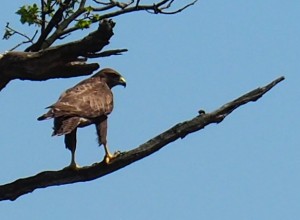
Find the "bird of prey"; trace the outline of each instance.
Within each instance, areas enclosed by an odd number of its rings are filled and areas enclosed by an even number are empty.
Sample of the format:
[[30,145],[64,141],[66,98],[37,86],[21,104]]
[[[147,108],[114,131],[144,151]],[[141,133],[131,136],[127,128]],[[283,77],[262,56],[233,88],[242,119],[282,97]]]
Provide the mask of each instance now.
[[75,161],[76,139],[77,127],[84,127],[93,124],[95,125],[97,132],[99,146],[103,144],[105,151],[105,155],[104,159],[106,163],[108,163],[117,156],[117,153],[111,154],[108,149],[106,137],[107,135],[107,121],[108,115],[113,111],[113,95],[111,88],[117,85],[122,85],[126,88],[126,80],[116,71],[106,67],[91,77],[80,82],[78,84],[62,93],[57,102],[48,107],[50,110],[38,118],[37,120],[54,119],[53,136],[65,135],[65,147],[71,151],[71,160],[70,167],[74,168],[78,167]]

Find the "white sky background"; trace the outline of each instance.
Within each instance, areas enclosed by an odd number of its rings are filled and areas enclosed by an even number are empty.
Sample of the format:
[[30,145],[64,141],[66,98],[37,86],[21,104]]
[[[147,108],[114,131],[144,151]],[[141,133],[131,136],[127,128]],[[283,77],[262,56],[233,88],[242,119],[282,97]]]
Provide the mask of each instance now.
[[[130,51],[122,55],[99,60],[101,67],[113,67],[124,75],[128,82],[125,90],[121,87],[114,88],[115,108],[109,119],[109,145],[112,150],[126,150],[134,148],[175,124],[194,117],[199,109],[211,111],[253,89],[262,86],[283,75],[287,78],[257,102],[248,104],[235,111],[220,124],[208,126],[203,130],[173,143],[151,156],[103,178],[89,182],[37,190],[21,197],[14,202],[6,201],[0,203],[0,220],[35,219],[131,219],[210,219],[277,220],[281,219],[296,220],[300,218],[300,186],[299,109],[299,72],[300,1],[265,0],[243,1],[201,0],[194,6],[179,14],[171,16],[151,15],[140,12],[115,18],[117,24],[110,44],[106,49],[126,48]],[[35,119],[45,112],[44,108],[56,101],[61,92],[85,78],[52,80],[44,82],[13,81],[0,93],[0,132],[0,184],[11,182],[18,178],[30,176],[45,170],[59,170],[70,163],[70,152],[64,148],[63,138],[51,136],[52,121],[39,122]],[[78,135],[77,162],[81,165],[88,165],[103,159],[103,149],[97,147],[95,129],[91,127],[80,130]],[[33,31],[18,24],[18,16],[14,14],[18,7],[28,1],[6,1],[2,2],[0,19],[3,30],[7,21],[27,32]],[[0,41],[0,51],[4,52],[19,42],[15,37],[9,41]],[[74,34],[74,40],[88,32]]]

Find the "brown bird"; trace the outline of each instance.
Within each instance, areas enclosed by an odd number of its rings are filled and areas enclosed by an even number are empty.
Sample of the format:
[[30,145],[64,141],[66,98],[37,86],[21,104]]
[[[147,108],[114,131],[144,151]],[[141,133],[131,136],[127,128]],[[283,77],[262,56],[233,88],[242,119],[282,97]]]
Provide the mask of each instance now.
[[103,144],[105,151],[105,155],[104,159],[106,163],[108,163],[119,154],[118,153],[112,154],[109,152],[107,144],[107,121],[108,115],[113,111],[113,95],[111,88],[117,85],[122,85],[126,88],[126,80],[116,71],[109,68],[105,68],[100,71],[89,78],[80,82],[78,84],[62,93],[57,102],[46,108],[51,108],[48,112],[38,118],[38,120],[42,120],[54,118],[53,136],[65,135],[65,147],[70,150],[72,155],[71,159],[70,168],[76,168],[77,166],[75,160],[76,138],[77,127],[84,127],[93,124],[95,124],[97,132],[99,146]]

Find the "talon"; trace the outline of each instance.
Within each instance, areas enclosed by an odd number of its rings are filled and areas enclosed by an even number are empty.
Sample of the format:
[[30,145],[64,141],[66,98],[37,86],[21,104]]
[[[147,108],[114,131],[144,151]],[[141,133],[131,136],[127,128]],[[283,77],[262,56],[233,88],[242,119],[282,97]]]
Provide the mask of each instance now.
[[110,153],[106,154],[105,158],[104,156],[104,161],[108,164],[109,164],[115,159],[122,154],[121,153],[120,151],[117,151],[112,154]]
[[80,166],[75,163],[71,163],[70,165],[64,168],[65,169],[77,170],[80,169]]

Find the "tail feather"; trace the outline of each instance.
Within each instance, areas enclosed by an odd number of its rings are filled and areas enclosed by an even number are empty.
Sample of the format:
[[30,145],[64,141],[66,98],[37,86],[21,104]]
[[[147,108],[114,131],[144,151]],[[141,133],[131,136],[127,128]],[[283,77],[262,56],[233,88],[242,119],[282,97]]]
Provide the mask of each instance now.
[[48,119],[53,118],[53,113],[50,111],[46,113],[37,118],[38,121],[44,120]]
[[67,118],[59,117],[54,119],[54,126],[52,136],[58,135],[57,136],[68,134],[72,132],[80,123],[80,118],[78,117],[73,117]]

